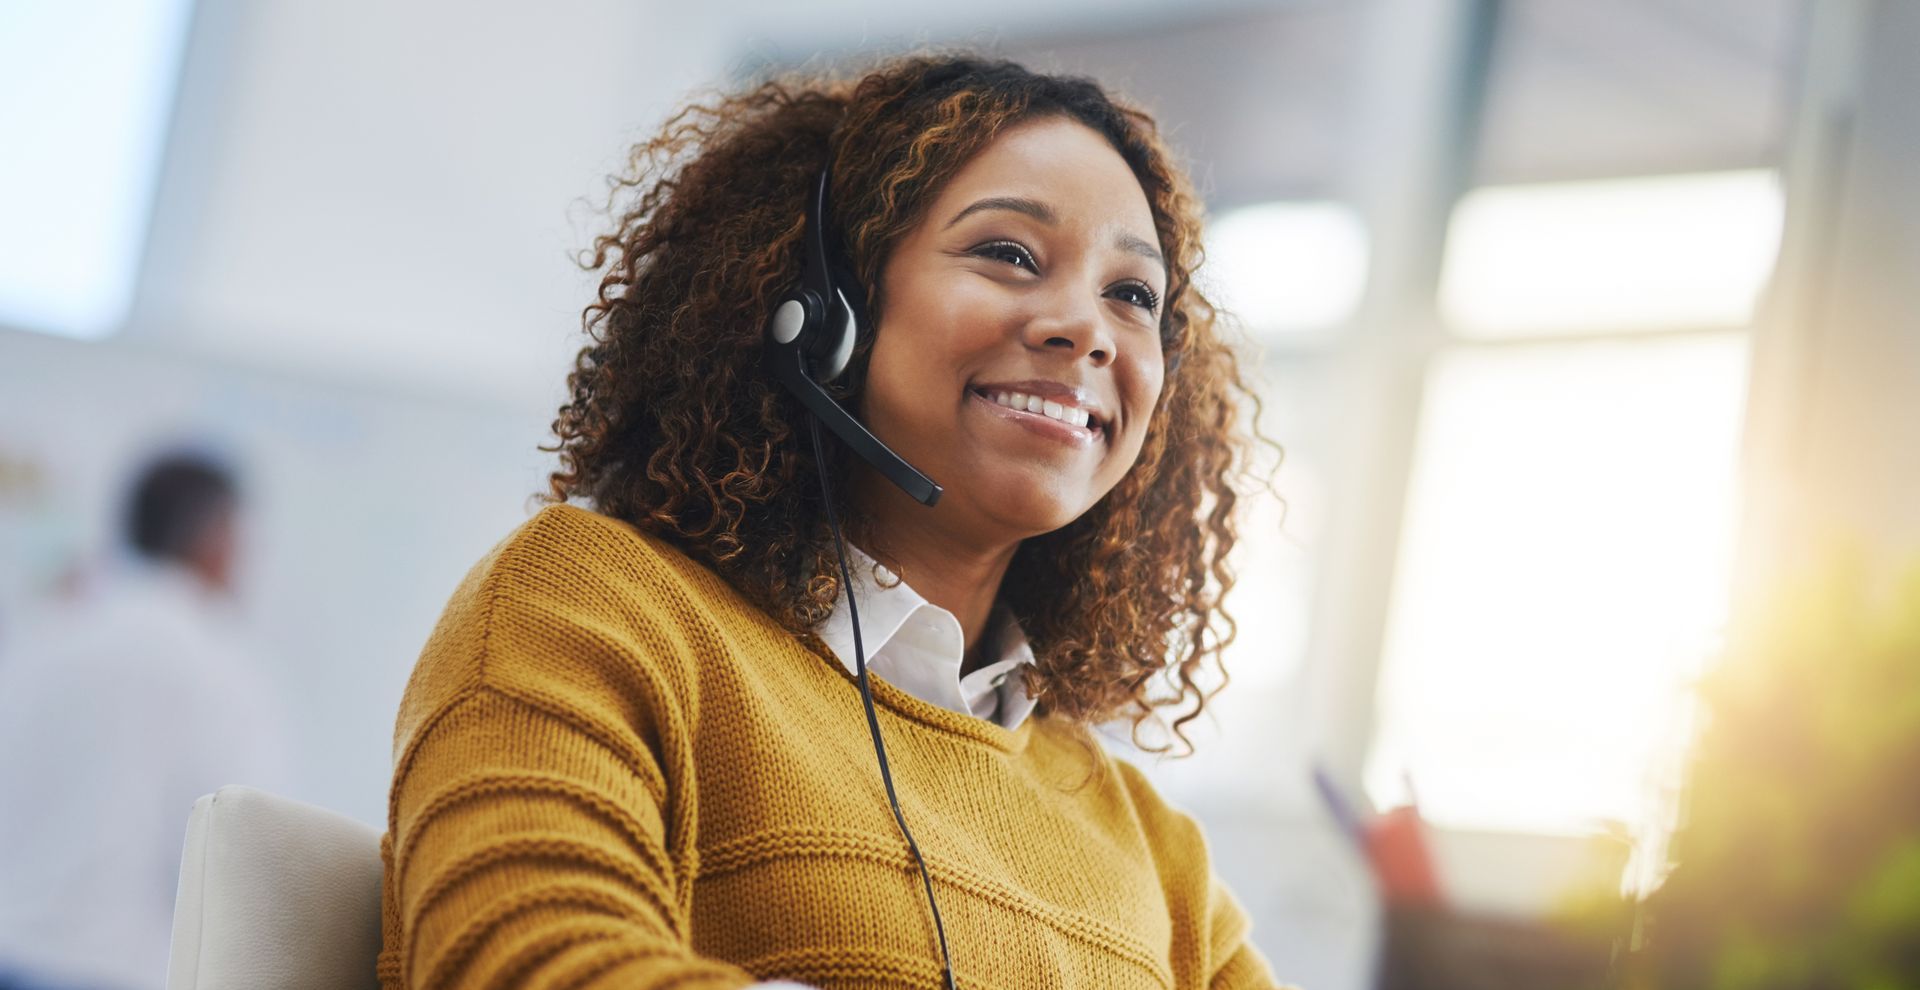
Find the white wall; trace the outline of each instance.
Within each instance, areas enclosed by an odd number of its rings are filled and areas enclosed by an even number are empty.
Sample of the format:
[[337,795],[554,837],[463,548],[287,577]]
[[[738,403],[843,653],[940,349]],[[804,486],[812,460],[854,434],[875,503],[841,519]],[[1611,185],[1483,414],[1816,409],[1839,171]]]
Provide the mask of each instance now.
[[604,196],[603,178],[621,166],[628,144],[653,127],[685,92],[722,75],[721,35],[645,5],[609,2],[503,6],[444,2],[247,3],[207,0],[198,12],[135,318],[122,339],[278,368],[522,405],[543,405],[557,383],[591,282],[569,260],[595,227],[592,204]]

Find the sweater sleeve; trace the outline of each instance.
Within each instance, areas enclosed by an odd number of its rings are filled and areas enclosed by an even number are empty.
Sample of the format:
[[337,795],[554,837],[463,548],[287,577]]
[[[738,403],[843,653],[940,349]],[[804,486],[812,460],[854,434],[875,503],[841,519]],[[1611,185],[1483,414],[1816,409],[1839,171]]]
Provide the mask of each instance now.
[[649,639],[644,615],[623,629],[573,604],[606,589],[553,586],[580,576],[540,574],[541,563],[509,556],[482,563],[454,597],[419,662],[402,705],[389,822],[383,982],[388,989],[448,990],[503,986],[712,990],[750,986],[754,977],[734,965],[695,955],[690,938],[692,838],[691,796],[683,792],[685,716],[668,681],[649,665],[648,651],[672,652],[670,633]]
[[1272,990],[1279,987],[1266,962],[1248,938],[1250,925],[1244,910],[1217,875],[1210,874],[1207,915],[1210,944],[1209,958],[1216,961],[1208,982],[1209,990]]
[[1170,906],[1180,926],[1192,934],[1182,940],[1190,947],[1187,959],[1197,977],[1210,990],[1275,990],[1282,987],[1250,938],[1251,920],[1214,868],[1206,839],[1196,818],[1167,804],[1140,770],[1124,760],[1113,760],[1156,855]]
[[744,970],[694,956],[679,890],[686,879],[670,861],[655,775],[608,758],[609,741],[567,717],[491,688],[480,686],[449,707],[420,739],[397,778],[392,860],[404,987],[433,990],[500,985],[737,988],[753,982]]

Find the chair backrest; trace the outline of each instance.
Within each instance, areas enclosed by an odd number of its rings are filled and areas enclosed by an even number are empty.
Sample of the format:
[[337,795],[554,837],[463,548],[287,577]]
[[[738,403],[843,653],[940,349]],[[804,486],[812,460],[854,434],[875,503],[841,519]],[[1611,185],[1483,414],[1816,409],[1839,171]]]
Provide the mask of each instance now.
[[228,786],[197,800],[189,820],[174,914],[167,990],[358,990],[377,990],[376,960],[381,947],[381,863],[378,830],[333,812],[247,787]]

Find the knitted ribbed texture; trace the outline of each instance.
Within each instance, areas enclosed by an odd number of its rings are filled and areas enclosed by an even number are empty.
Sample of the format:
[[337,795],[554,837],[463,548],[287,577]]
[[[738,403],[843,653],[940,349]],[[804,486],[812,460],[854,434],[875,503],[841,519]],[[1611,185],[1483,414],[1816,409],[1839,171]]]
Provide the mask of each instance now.
[[[936,987],[939,961],[925,896],[887,805],[854,682],[813,637],[795,638],[705,568],[630,526],[572,506],[548,506],[474,567],[454,595],[414,670],[399,711],[385,862],[383,988],[722,988],[782,977],[825,988]],[[903,809],[929,862],[961,988],[1268,988],[1275,984],[1247,940],[1244,913],[1212,875],[1197,825],[1160,801],[1135,769],[1083,744],[1082,731],[1051,719],[1031,719],[1013,731],[924,702],[876,679],[873,688]]]

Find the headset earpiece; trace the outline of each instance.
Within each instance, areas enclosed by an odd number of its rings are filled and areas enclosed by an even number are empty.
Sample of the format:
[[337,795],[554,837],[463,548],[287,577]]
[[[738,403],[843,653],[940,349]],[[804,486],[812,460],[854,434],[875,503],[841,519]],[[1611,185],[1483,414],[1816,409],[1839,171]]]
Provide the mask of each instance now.
[[769,348],[797,350],[811,380],[825,385],[843,375],[849,364],[858,335],[858,322],[844,295],[835,288],[831,305],[823,305],[812,290],[801,288],[785,296],[775,310],[767,330]]
[[802,233],[803,255],[801,282],[787,292],[777,306],[767,328],[767,343],[770,348],[795,350],[800,356],[808,377],[822,385],[832,382],[847,370],[860,327],[853,307],[836,284],[828,235],[828,173],[823,169],[806,199],[806,225]]

